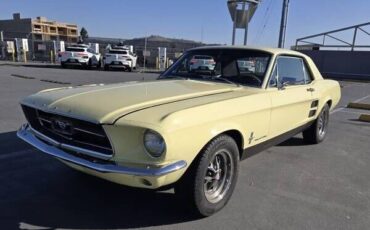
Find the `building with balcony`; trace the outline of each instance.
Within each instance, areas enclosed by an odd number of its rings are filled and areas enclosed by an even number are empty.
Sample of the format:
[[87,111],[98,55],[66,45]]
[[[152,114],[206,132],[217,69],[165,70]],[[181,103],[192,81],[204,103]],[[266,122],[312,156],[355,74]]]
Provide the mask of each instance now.
[[55,40],[58,41],[64,41],[69,43],[73,43],[78,41],[78,28],[76,24],[64,23],[49,20],[44,17],[37,17],[36,19],[28,18],[21,18],[19,13],[13,13],[13,19],[5,20],[0,20],[0,31],[3,31],[4,37],[9,39],[16,38],[26,38],[34,40],[45,41]]

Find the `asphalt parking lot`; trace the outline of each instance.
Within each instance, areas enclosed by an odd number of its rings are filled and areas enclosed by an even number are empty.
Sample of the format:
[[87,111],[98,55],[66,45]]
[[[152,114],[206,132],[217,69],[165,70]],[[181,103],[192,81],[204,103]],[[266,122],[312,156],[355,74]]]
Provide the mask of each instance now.
[[133,189],[121,186],[74,171],[56,160],[43,154],[17,139],[16,130],[25,121],[18,103],[20,99],[42,89],[72,85],[144,80],[154,79],[157,75],[153,74],[77,70],[71,69],[18,67],[12,66],[0,66],[0,229],[117,229],[138,228],[161,229],[356,229],[370,229],[370,123],[360,122],[357,117],[365,111],[345,108],[348,102],[357,102],[370,103],[370,83],[342,82],[342,100],[331,116],[328,137],[324,143],[317,145],[303,144],[301,134],[242,162],[238,184],[228,205],[222,211],[208,218],[196,219],[178,204],[172,191],[155,192]]

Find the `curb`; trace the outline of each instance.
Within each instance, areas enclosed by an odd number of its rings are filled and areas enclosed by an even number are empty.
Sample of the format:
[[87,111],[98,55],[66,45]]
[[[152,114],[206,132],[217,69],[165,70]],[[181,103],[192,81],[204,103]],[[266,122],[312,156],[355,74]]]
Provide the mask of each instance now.
[[61,68],[60,65],[48,64],[39,64],[41,65],[33,64],[22,64],[19,66],[28,67],[43,68]]
[[45,68],[60,68],[60,66],[59,64],[43,63],[35,63],[29,62],[31,63],[17,62],[0,62],[0,66],[13,66],[20,67],[20,66],[24,67],[28,67]]
[[347,108],[361,109],[366,110],[370,110],[370,104],[358,103],[349,103],[347,106]]
[[361,114],[359,118],[360,121],[369,122],[370,122],[370,114]]

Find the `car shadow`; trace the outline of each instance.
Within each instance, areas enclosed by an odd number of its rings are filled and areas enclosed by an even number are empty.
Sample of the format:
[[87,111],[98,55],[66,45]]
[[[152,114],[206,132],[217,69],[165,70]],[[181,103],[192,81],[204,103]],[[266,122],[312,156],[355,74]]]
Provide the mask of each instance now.
[[301,137],[293,137],[277,145],[278,146],[296,146],[311,145],[311,144],[304,142],[303,138]]
[[43,228],[50,229],[60,228],[77,229],[93,229],[134,228],[165,225],[190,221],[198,218],[184,205],[187,201],[181,201],[174,195],[173,190],[161,191],[155,191],[131,188],[119,185],[72,170],[62,163],[22,143],[16,136],[15,132],[0,134],[0,148],[5,146],[7,152],[0,154],[0,224],[2,229],[32,228],[37,229]]

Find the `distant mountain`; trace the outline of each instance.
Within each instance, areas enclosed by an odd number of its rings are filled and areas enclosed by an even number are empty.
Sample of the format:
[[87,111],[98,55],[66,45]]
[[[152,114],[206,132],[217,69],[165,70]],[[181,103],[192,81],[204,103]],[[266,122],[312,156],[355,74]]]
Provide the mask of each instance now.
[[114,38],[97,37],[89,37],[87,38],[86,38],[84,42],[89,43],[96,43],[111,44],[115,44],[121,42],[123,42],[128,39]]

